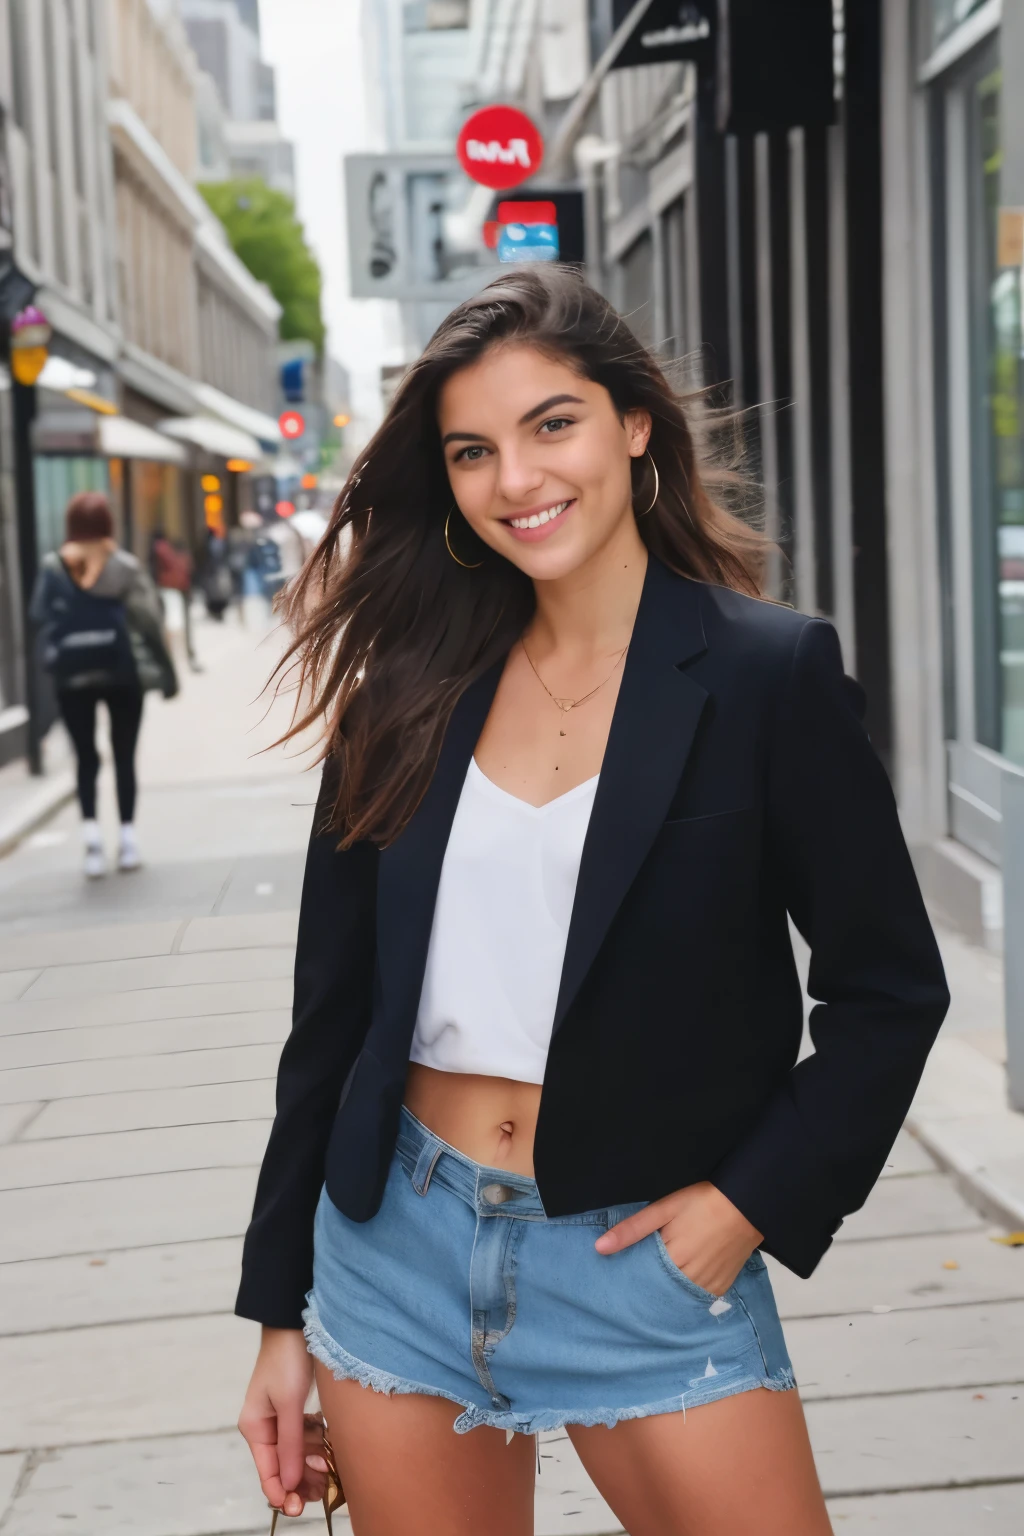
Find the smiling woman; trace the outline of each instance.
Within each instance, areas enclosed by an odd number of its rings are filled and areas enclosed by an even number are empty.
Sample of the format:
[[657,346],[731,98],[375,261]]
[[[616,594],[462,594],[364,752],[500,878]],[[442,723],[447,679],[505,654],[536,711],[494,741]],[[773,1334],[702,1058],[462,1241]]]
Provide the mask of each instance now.
[[[862,693],[844,674],[831,626],[758,598],[764,540],[713,500],[690,415],[620,317],[572,271],[547,267],[505,274],[443,321],[350,481],[291,603],[308,723],[324,730],[326,765],[307,861],[297,948],[294,1025],[282,1056],[275,1118],[245,1245],[238,1311],[265,1326],[241,1421],[271,1503],[294,1515],[322,1489],[327,1463],[304,1452],[303,1407],[313,1367],[355,1530],[368,1536],[528,1536],[533,1527],[533,1434],[563,1425],[600,1490],[632,1536],[824,1536],[830,1531],[762,1249],[802,1276],[811,1273],[845,1215],[862,1204],[898,1131],[948,996],[887,781],[861,725]],[[798,1062],[804,1016],[787,919],[810,941],[813,1054]]]
[[600,547],[626,506],[635,569],[645,547],[679,573],[757,596],[768,543],[751,523],[731,514],[720,502],[746,489],[709,451],[708,417],[698,400],[692,420],[655,361],[606,301],[569,268],[545,267],[506,273],[449,314],[405,378],[386,419],[342,492],[326,537],[291,595],[288,613],[297,635],[285,663],[297,663],[307,710],[294,729],[329,721],[328,740],[336,740],[344,718],[345,771],[336,778],[332,822],[345,846],[368,836],[385,845],[404,828],[429,784],[448,721],[462,691],[509,651],[536,607],[535,580],[554,578]]

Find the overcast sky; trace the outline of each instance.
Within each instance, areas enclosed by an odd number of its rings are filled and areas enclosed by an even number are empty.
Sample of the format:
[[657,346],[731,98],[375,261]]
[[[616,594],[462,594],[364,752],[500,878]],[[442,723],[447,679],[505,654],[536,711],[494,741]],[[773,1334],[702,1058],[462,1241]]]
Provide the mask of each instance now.
[[381,302],[348,298],[341,160],[344,153],[370,148],[365,113],[362,54],[359,37],[359,0],[261,0],[260,12],[264,59],[276,68],[278,117],[283,134],[296,145],[298,211],[324,276],[324,315],[329,331],[328,349],[353,373],[354,405],[361,415],[372,409],[373,387],[381,361],[394,361],[387,352]]

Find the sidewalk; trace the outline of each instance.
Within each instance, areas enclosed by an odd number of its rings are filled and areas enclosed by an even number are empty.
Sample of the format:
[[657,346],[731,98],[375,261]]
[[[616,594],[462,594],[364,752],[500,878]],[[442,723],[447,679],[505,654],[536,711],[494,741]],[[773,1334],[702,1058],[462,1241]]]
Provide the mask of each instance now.
[[[147,869],[88,885],[78,876],[79,842],[70,807],[49,823],[44,845],[25,844],[0,864],[0,1373],[0,1536],[47,1536],[69,1527],[82,1536],[264,1536],[270,1525],[235,1420],[256,1346],[255,1327],[230,1315],[241,1241],[272,1110],[275,1062],[288,1025],[295,916],[313,785],[280,751],[255,757],[280,715],[260,726],[252,701],[273,659],[273,642],[255,652],[251,636],[203,625],[199,642],[209,671],[186,679],[182,699],[147,709],[139,825]],[[924,1138],[950,1163],[956,1136],[977,1162],[981,1128],[995,1124],[1001,1030],[997,961],[942,935],[958,1001],[922,1086],[912,1120],[866,1208],[848,1221],[811,1282],[771,1266],[836,1531],[861,1536],[1019,1535],[1024,1526],[1024,1253],[990,1241],[998,1232],[933,1161]],[[536,1532],[608,1536],[620,1529],[561,1435],[542,1441]],[[1012,1194],[1004,1140],[983,1176]]]

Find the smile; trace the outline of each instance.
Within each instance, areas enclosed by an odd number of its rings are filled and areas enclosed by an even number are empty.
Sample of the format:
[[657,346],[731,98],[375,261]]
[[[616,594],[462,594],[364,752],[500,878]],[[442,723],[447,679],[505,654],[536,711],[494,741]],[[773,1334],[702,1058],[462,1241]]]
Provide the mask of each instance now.
[[542,509],[504,520],[506,526],[519,537],[542,536],[553,530],[552,525],[559,523],[576,499],[569,498]]

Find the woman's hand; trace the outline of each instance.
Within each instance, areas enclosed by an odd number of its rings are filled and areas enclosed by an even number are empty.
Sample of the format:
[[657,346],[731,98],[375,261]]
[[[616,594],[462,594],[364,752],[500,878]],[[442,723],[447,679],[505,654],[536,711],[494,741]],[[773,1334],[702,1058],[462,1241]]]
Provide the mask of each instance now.
[[290,1516],[300,1515],[307,1501],[321,1500],[326,1482],[327,1465],[321,1454],[323,1429],[316,1423],[306,1424],[303,1411],[313,1378],[313,1365],[301,1330],[264,1328],[260,1350],[237,1425],[249,1445],[268,1504]]
[[683,1188],[653,1203],[610,1228],[594,1244],[600,1253],[613,1254],[658,1230],[673,1261],[692,1282],[719,1297],[727,1291],[763,1236],[714,1185],[706,1181]]

